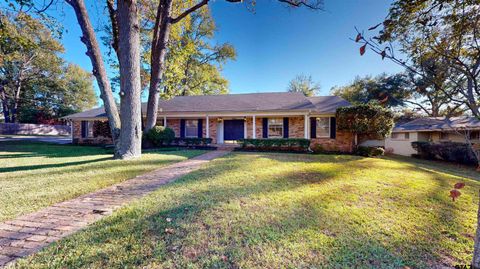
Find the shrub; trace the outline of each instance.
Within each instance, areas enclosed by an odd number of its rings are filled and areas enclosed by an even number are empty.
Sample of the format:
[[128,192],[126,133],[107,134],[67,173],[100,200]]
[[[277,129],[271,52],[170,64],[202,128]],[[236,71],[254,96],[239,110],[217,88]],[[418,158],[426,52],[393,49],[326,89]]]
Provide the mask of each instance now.
[[109,123],[108,121],[94,121],[93,126],[93,133],[94,137],[105,137],[110,138],[112,137],[111,134]]
[[373,157],[380,156],[384,155],[385,151],[383,148],[379,147],[375,147],[359,146],[356,151],[356,154],[362,156],[369,157]]
[[183,145],[188,147],[195,146],[206,146],[212,143],[212,138],[175,138],[174,140],[176,145]]
[[156,126],[151,129],[145,134],[146,139],[156,146],[162,146],[171,144],[175,137],[174,131],[170,128],[161,126]]
[[245,139],[239,140],[243,148],[266,150],[284,150],[307,151],[310,145],[310,140],[306,139],[296,138],[280,138],[276,139]]
[[361,104],[363,105],[350,106],[338,108],[336,112],[337,126],[338,130],[351,132],[358,135],[366,135],[383,139],[391,133],[394,125],[394,116],[393,112],[386,108],[377,105],[369,104]]
[[426,142],[419,142],[412,142],[412,147],[418,152],[417,156],[420,158],[434,160],[441,160],[470,165],[474,165],[478,163],[474,154],[470,148],[467,143],[449,142],[436,143]]

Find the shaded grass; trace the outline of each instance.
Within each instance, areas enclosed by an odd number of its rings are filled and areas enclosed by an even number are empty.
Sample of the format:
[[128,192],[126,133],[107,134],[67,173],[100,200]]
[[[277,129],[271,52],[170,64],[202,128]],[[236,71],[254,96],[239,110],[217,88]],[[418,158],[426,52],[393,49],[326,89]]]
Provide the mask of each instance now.
[[[121,267],[176,268],[394,268],[406,266],[414,268],[426,268],[467,264],[471,260],[479,178],[476,174],[470,179],[449,173],[434,163],[429,163],[429,169],[424,169],[410,159],[378,159],[341,155],[320,155],[249,153],[236,153],[213,161],[205,167],[161,188],[150,195],[120,210],[83,231],[52,245],[36,255],[20,261],[16,266],[20,268],[117,268]],[[447,197],[451,186],[460,180],[467,183],[460,200],[454,203]],[[165,232],[166,227],[174,232]]]
[[122,181],[171,163],[180,161],[198,155],[204,151],[186,151],[156,152],[152,151],[144,154],[140,160],[124,161],[113,160],[111,151],[96,147],[76,146],[26,142],[0,142],[0,222],[9,219],[34,211],[52,204],[72,198]]

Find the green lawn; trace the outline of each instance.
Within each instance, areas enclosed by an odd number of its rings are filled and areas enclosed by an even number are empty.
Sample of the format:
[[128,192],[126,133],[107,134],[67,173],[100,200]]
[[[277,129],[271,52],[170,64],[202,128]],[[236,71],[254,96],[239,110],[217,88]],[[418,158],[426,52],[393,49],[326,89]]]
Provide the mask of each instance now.
[[152,152],[143,155],[142,159],[131,161],[120,161],[112,160],[112,153],[102,148],[93,147],[24,142],[0,142],[0,222],[23,214],[35,211],[46,206],[84,194],[122,181],[171,163],[180,161],[202,153],[202,151],[186,151]]
[[[379,159],[340,155],[267,154],[235,153],[213,161],[205,167],[161,188],[150,195],[118,211],[113,215],[17,264],[21,268],[221,268],[400,268],[407,266],[414,268],[428,268],[447,265],[468,264],[471,258],[477,206],[478,176],[475,172],[448,165],[429,162],[415,163],[412,159],[390,158]],[[448,195],[452,185],[460,180],[467,184],[459,200],[453,203]]]

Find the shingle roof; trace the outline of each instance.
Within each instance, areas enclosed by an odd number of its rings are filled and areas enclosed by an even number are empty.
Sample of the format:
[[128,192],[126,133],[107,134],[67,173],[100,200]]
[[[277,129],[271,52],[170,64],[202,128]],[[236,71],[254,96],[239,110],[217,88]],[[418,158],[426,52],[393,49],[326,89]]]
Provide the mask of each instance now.
[[[193,112],[244,112],[267,111],[310,111],[325,114],[333,114],[338,107],[351,105],[350,103],[339,97],[333,96],[305,97],[302,93],[275,92],[277,93],[261,93],[239,94],[215,95],[191,96],[178,96],[168,100],[161,100],[159,103],[159,112],[164,113]],[[89,110],[64,117],[68,119],[106,117],[103,107]],[[147,111],[145,102],[142,106],[142,112]]]
[[439,131],[443,130],[466,129],[480,129],[480,120],[474,117],[462,116],[460,117],[453,117],[449,118],[441,117],[428,117],[416,119],[406,123],[396,126],[393,130],[393,132],[418,131]]

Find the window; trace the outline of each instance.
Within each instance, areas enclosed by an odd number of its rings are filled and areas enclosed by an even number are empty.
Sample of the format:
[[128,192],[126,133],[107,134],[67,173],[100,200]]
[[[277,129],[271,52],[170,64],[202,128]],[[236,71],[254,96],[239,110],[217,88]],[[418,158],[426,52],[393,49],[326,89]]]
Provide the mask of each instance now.
[[281,118],[270,118],[272,119],[268,119],[268,138],[283,138],[283,119]]
[[470,140],[480,140],[480,132],[478,131],[471,131],[469,134]]
[[87,130],[88,130],[87,132],[87,136],[90,138],[94,137],[93,131],[93,127],[94,123],[93,121],[88,121]]
[[440,140],[448,140],[449,136],[448,137],[448,133],[444,132],[440,132]]
[[316,136],[319,137],[330,137],[330,118],[328,117],[319,117],[321,118],[316,118]]
[[409,140],[410,137],[408,132],[404,134],[404,136],[405,140]]
[[93,136],[93,121],[83,121],[82,120],[81,125],[82,131],[81,129],[82,134],[82,138],[92,138]]
[[185,123],[185,137],[198,137],[198,120],[186,120]]
[[399,139],[399,133],[392,133],[391,136],[392,139]]

